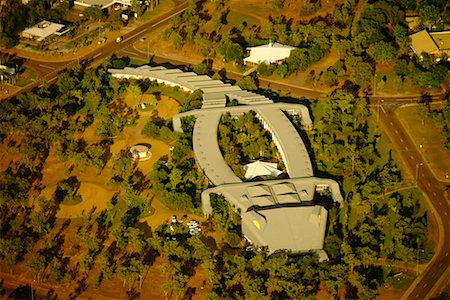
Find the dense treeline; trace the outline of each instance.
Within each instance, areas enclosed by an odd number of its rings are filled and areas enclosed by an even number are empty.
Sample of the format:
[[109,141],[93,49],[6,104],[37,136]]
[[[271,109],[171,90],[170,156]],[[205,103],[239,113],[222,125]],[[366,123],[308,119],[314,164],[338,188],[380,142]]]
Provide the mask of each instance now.
[[403,192],[398,189],[401,185],[401,174],[391,154],[381,148],[379,135],[368,125],[369,112],[361,100],[345,92],[336,92],[326,101],[317,102],[313,111],[317,111],[314,130],[310,134],[318,169],[342,178],[346,204],[339,212],[339,221],[331,229],[324,246],[332,257],[342,259],[352,270],[356,268],[357,272],[364,272],[380,258],[385,257],[405,261],[413,261],[418,249],[424,249],[429,257],[431,249],[427,242],[427,215],[420,206],[418,194],[414,190]]
[[[402,185],[401,175],[392,157],[380,144],[380,137],[368,122],[370,115],[363,101],[346,92],[336,92],[328,99],[311,105],[315,121],[314,129],[309,135],[318,171],[336,176],[342,181],[345,195],[345,206],[340,209],[334,207],[329,210],[329,225],[325,246],[331,261],[319,263],[314,255],[288,256],[283,252],[270,256],[256,249],[245,251],[241,240],[239,217],[221,196],[212,195],[213,217],[203,224],[203,236],[191,236],[186,225],[178,223],[151,228],[139,220],[153,212],[147,195],[160,193],[162,201],[170,208],[200,213],[200,195],[209,183],[196,165],[192,147],[193,118],[183,119],[184,134],[173,134],[170,123],[154,125],[171,135],[173,147],[169,156],[155,164],[151,175],[143,174],[127,156],[127,150],[112,156],[110,150],[111,140],[140,117],[135,107],[128,107],[121,98],[122,93],[137,88],[141,92],[158,92],[177,95],[185,109],[196,107],[199,95],[189,96],[174,89],[158,86],[150,82],[119,82],[106,72],[110,64],[106,63],[95,69],[84,69],[81,65],[61,74],[57,83],[20,96],[0,105],[0,137],[19,158],[13,159],[0,174],[0,260],[13,271],[17,264],[26,265],[38,282],[46,281],[57,284],[77,283],[71,295],[75,298],[89,286],[97,288],[106,280],[117,276],[128,288],[128,297],[139,295],[139,288],[157,259],[163,262],[162,271],[166,277],[162,292],[180,297],[187,293],[189,279],[197,272],[205,273],[210,298],[235,297],[313,298],[323,283],[334,297],[340,289],[345,289],[347,298],[375,298],[378,288],[389,282],[390,270],[384,266],[384,258],[403,261],[415,261],[418,249],[425,250],[421,257],[429,257],[431,251],[426,239],[428,219],[420,205],[418,193]],[[113,169],[107,185],[117,190],[103,210],[87,212],[81,220],[57,220],[56,213],[62,203],[78,203],[80,180],[70,174],[74,168],[89,168],[102,172],[107,168]],[[52,197],[40,196],[44,165],[51,152],[60,160],[74,165],[63,174]],[[241,142],[255,143],[250,136],[262,138],[267,145],[270,140],[251,113],[234,120],[225,115],[224,121],[233,123]],[[100,142],[89,144],[82,136],[89,129],[96,132]],[[276,155],[270,147],[253,151],[268,158]]]
[[238,177],[243,178],[245,173],[242,166],[256,160],[263,160],[278,163],[283,170],[283,164],[280,158],[276,147],[269,132],[265,130],[260,122],[256,117],[256,113],[252,111],[234,118],[229,114],[224,114],[219,125],[219,137],[218,135],[219,146],[226,162]]
[[7,0],[0,3],[0,44],[8,48],[14,46],[18,40],[18,35],[22,30],[43,20],[48,20],[57,22],[61,22],[64,16],[69,10],[69,1],[45,0],[30,0],[28,4],[23,4],[22,1]]
[[[83,23],[90,21],[103,21],[108,20],[104,27],[108,29],[118,30],[128,23],[121,18],[121,11],[111,11],[103,10],[96,5],[83,9],[82,20],[74,22],[68,21],[68,15],[73,6],[73,1],[65,0],[31,0],[24,4],[23,1],[9,0],[0,2],[0,47],[10,48],[17,44],[19,40],[19,35],[25,28],[33,26],[41,21],[46,20],[64,24],[68,26],[71,30],[68,34],[73,37],[77,31],[83,30]],[[143,1],[131,0],[131,9],[139,17],[146,11],[148,7],[153,10],[155,6],[159,4],[159,0],[151,0]],[[92,41],[93,37],[87,34],[79,40],[74,42],[75,47],[80,44],[85,45],[89,45]],[[98,28],[92,32],[96,36],[101,33],[101,28]]]
[[441,133],[444,138],[444,146],[447,151],[450,152],[450,95],[448,95],[446,100],[442,104],[441,108],[436,108],[436,107],[432,109],[429,102],[426,98],[421,105],[420,109],[419,114],[425,114],[429,118],[435,121],[435,126],[439,129]]
[[[270,40],[297,47],[283,63],[278,65],[259,65],[257,72],[263,76],[269,76],[275,73],[282,77],[290,76],[306,69],[312,64],[320,60],[331,51],[338,54],[340,59],[325,72],[309,74],[308,81],[315,85],[338,86],[349,80],[358,87],[365,88],[384,85],[393,80],[395,89],[401,89],[405,81],[414,85],[434,88],[439,86],[447,76],[450,65],[444,58],[437,62],[427,55],[422,62],[415,55],[411,55],[409,34],[414,33],[408,27],[405,17],[405,10],[415,10],[419,17],[419,25],[417,29],[426,28],[436,30],[443,29],[445,24],[450,24],[450,10],[444,1],[436,1],[431,4],[426,1],[370,1],[359,5],[357,0],[348,0],[323,17],[315,17],[306,23],[300,19],[287,18],[283,13],[284,1],[266,1],[269,7],[277,7],[281,9],[273,9],[267,20],[267,26],[247,24],[245,21],[229,30],[228,17],[231,11],[226,1],[218,0],[209,4],[191,1],[187,10],[179,17],[173,19],[171,26],[162,33],[163,37],[170,39],[174,48],[180,50],[184,44],[194,44],[198,51],[207,59],[212,59],[219,55],[226,61],[231,61],[239,65],[243,63],[244,53],[247,47],[263,44]],[[381,63],[395,64],[394,72],[375,80],[376,66]],[[320,7],[321,0],[304,4]]]

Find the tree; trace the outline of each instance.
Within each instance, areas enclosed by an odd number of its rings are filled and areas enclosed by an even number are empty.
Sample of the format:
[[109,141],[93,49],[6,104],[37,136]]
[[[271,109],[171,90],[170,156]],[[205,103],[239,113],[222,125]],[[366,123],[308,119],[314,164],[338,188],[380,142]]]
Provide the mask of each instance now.
[[428,31],[429,29],[430,31],[433,26],[438,24],[441,18],[441,13],[438,7],[432,4],[429,4],[425,2],[421,2],[421,3],[418,8],[419,18],[420,23],[428,27]]
[[194,72],[200,75],[207,74],[209,73],[210,69],[209,65],[205,63],[201,63],[197,65],[193,68]]
[[396,51],[395,47],[390,44],[392,43],[381,41],[369,47],[369,52],[376,62],[388,62],[394,60],[394,59],[396,55]]
[[37,281],[40,282],[41,277],[45,271],[47,264],[46,257],[42,254],[38,254],[38,255],[35,259],[31,260],[28,264],[28,267],[32,270],[33,276],[36,276]]
[[268,64],[264,62],[260,64],[257,69],[258,74],[262,75],[263,76],[271,76],[275,70],[276,68],[276,66],[272,64]]
[[238,64],[241,64],[243,61],[244,55],[242,47],[240,45],[229,40],[227,40],[221,44],[217,45],[217,49],[218,51],[223,57],[225,61],[233,61]]
[[373,77],[373,68],[370,64],[363,62],[356,62],[354,65],[350,66],[350,79],[356,84],[363,88],[367,87],[370,82],[372,81]]
[[92,20],[97,20],[101,21],[106,19],[106,17],[103,12],[101,8],[96,6],[92,6],[85,8],[83,12],[84,16]]
[[131,104],[132,107],[134,107],[138,105],[142,96],[142,92],[140,86],[135,81],[131,81],[129,86],[128,86],[126,90],[128,94],[132,96],[133,101]]
[[[141,1],[137,0],[131,0],[131,4],[132,10],[133,11],[136,13],[138,19],[141,16],[143,12],[142,5],[139,3],[143,3]],[[151,10],[153,10],[153,5],[152,8]]]
[[285,0],[266,0],[266,5],[271,9],[275,10],[279,10],[283,9],[285,4]]
[[137,282],[141,282],[145,269],[145,265],[139,260],[134,257],[132,257],[125,260],[118,268],[118,276],[123,282],[124,287],[128,281],[128,290],[130,290]]
[[243,89],[246,90],[254,91],[258,89],[257,81],[255,80],[254,76],[244,76],[244,77],[238,80],[237,83],[238,86]]
[[286,63],[288,68],[289,74],[292,74],[300,70],[304,70],[308,67],[310,63],[309,58],[309,54],[308,50],[304,48],[299,48],[301,49],[295,49],[291,51],[289,56],[286,60]]
[[175,50],[181,50],[183,46],[184,43],[183,38],[178,32],[175,31],[171,34],[172,38],[172,43]]

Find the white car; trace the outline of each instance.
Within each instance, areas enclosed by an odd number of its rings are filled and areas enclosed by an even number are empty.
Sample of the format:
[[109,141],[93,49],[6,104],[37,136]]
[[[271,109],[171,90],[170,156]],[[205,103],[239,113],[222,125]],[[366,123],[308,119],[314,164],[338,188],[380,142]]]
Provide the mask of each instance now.
[[174,214],[171,218],[171,222],[174,223],[178,222],[177,221],[176,217]]
[[201,232],[197,229],[190,229],[189,232],[189,234],[193,235],[197,235]]

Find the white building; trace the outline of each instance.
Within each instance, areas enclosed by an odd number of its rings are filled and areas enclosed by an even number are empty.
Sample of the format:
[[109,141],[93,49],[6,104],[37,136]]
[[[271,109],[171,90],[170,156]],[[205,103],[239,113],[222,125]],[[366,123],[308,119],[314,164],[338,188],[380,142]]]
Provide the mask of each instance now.
[[148,146],[140,144],[136,145],[134,145],[134,146],[130,148],[129,153],[130,157],[135,160],[142,161],[144,161],[149,159],[152,157],[152,153],[150,151]]
[[40,42],[53,35],[57,35],[59,36],[67,32],[68,31],[61,31],[65,26],[66,25],[51,22],[49,21],[44,20],[37,24],[32,27],[25,29],[21,34],[22,37],[36,40]]
[[119,4],[123,6],[131,6],[131,0],[74,0],[74,5],[80,8],[85,8],[89,7],[96,6],[102,9],[106,9],[111,7],[114,4]]
[[248,47],[246,51],[250,51],[250,56],[244,58],[244,65],[248,62],[256,64],[265,63],[270,64],[279,62],[287,58],[295,47],[285,45],[278,43],[274,43],[270,42],[269,44],[255,47]]

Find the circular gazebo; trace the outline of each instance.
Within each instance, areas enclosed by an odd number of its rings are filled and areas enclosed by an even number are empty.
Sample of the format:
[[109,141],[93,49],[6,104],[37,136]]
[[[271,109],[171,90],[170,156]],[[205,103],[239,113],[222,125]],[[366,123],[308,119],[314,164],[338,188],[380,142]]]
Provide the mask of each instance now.
[[145,145],[139,144],[132,146],[129,151],[129,157],[133,159],[133,160],[144,161],[149,159],[152,157],[152,153],[150,151],[149,147]]

